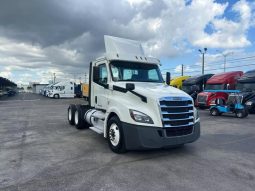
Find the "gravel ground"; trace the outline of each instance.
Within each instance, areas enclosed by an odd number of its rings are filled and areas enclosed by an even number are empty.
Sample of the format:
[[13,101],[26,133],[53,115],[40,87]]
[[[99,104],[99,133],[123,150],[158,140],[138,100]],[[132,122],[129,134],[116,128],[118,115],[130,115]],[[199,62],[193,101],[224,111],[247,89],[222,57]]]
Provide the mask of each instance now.
[[68,124],[66,113],[69,103],[86,103],[81,99],[68,99],[58,100],[46,98],[38,95],[24,93],[10,98],[1,98],[0,104],[0,190],[83,190],[142,190],[178,190],[189,191],[193,190],[248,191],[254,191],[255,183],[255,115],[250,115],[245,119],[238,119],[232,116],[210,117],[208,110],[200,110],[201,122],[201,138],[196,142],[177,149],[145,151],[133,151],[120,155],[111,152],[105,139],[91,130],[77,130]]

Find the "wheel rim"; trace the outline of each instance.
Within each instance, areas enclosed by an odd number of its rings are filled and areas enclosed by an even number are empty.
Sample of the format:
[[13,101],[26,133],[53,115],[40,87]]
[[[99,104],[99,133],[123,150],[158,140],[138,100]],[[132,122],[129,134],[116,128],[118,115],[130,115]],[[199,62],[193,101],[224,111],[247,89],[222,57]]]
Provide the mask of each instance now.
[[79,121],[78,116],[78,111],[75,111],[75,123],[77,126],[78,123],[78,119]]
[[69,109],[68,112],[68,118],[70,122],[72,119],[71,120],[72,116],[71,109]]
[[114,123],[112,124],[111,125],[109,131],[109,135],[110,141],[113,146],[117,146],[119,144],[120,138],[120,132],[118,126]]
[[215,116],[217,113],[216,109],[215,111],[214,109],[212,112],[212,116],[213,114]]
[[242,117],[242,113],[240,112],[238,112],[237,115],[240,119]]

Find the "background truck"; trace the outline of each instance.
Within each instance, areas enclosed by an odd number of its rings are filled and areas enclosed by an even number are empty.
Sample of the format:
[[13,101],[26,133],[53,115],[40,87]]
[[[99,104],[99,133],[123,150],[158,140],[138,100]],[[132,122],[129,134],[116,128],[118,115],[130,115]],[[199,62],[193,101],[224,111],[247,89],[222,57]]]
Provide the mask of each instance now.
[[247,109],[248,109],[249,113],[255,113],[255,70],[251,70],[251,71],[246,72],[242,77],[238,79],[237,84],[237,85],[236,89],[241,91],[240,95],[242,100],[242,103],[245,104]]
[[195,101],[197,97],[197,94],[203,91],[205,87],[207,80],[213,76],[213,74],[206,74],[204,75],[200,75],[194,76],[189,78],[184,81],[182,86],[182,90],[189,94],[193,99]]
[[89,85],[90,84],[84,83],[82,85],[82,97],[86,99],[84,100],[88,100],[89,94]]
[[82,96],[82,84],[74,84],[74,91],[75,97],[81,98]]
[[74,90],[74,82],[64,81],[62,82],[60,82],[53,85],[49,91],[48,96],[49,97],[58,99],[61,98],[74,98],[75,95]]
[[142,149],[146,149],[178,146],[196,141],[200,135],[200,121],[199,116],[192,99],[189,95],[182,91],[164,84],[159,67],[160,61],[155,58],[145,56],[141,44],[135,41],[109,36],[105,36],[106,56],[97,59],[90,64],[89,97],[89,105],[70,105],[68,109],[68,120],[71,125],[75,125],[77,129],[84,128],[88,128],[104,136],[107,140],[110,148],[113,152],[122,153],[127,150]]
[[178,76],[180,77],[176,77],[172,79],[171,78],[170,85],[172,86],[179,89],[182,89],[183,82],[187,79],[191,77],[189,76]]
[[213,75],[206,83],[205,89],[203,92],[199,93],[197,97],[196,104],[199,108],[208,108],[212,105],[215,105],[215,100],[217,99],[225,103],[228,98],[228,94],[224,92],[209,92],[206,90],[235,90],[237,82],[237,79],[241,77],[243,74],[243,72],[241,71],[234,71],[230,72],[227,72]]

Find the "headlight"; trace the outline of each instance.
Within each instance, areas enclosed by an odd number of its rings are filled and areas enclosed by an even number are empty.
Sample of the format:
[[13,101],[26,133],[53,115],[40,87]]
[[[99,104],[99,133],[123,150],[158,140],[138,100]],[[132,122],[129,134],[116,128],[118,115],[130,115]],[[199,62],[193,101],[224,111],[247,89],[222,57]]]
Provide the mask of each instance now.
[[244,104],[250,106],[253,104],[252,101],[249,101]]
[[153,124],[153,120],[147,115],[141,112],[135,110],[131,110],[130,108],[129,112],[130,110],[130,115],[132,119],[136,121],[136,122],[145,123]]
[[196,122],[199,118],[199,114],[198,110],[194,107],[194,118]]

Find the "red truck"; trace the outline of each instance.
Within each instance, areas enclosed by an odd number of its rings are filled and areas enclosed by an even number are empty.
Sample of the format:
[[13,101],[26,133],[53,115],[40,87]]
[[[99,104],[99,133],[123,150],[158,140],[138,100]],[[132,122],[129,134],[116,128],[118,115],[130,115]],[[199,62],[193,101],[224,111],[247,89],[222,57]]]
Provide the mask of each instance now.
[[205,90],[202,92],[198,94],[196,104],[199,108],[209,108],[210,106],[215,104],[215,101],[216,99],[224,103],[225,103],[228,97],[228,94],[223,92],[206,92],[206,90],[234,90],[236,86],[237,82],[237,79],[241,77],[243,74],[243,72],[241,71],[233,71],[231,72],[227,72],[213,75],[206,83]]

